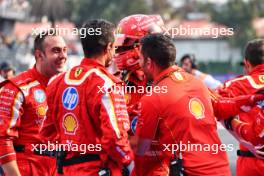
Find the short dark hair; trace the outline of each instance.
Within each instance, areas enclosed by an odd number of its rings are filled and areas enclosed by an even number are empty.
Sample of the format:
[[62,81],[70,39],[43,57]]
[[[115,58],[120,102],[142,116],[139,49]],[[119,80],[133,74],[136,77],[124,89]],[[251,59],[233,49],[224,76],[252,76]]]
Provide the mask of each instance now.
[[181,65],[182,67],[183,62],[187,59],[189,59],[191,63],[192,69],[197,69],[196,59],[194,54],[185,54],[185,56],[184,54],[180,60]]
[[39,50],[44,51],[44,44],[43,46],[44,41],[47,36],[58,36],[58,32],[57,34],[56,30],[48,29],[46,30],[44,30],[38,34],[35,38],[34,43],[34,51]]
[[2,62],[0,65],[0,70],[12,70],[13,69],[10,64],[6,62]]
[[174,65],[176,57],[176,48],[171,38],[162,34],[150,34],[141,39],[141,44],[142,46],[141,51],[144,58],[149,58],[162,68],[166,68],[172,65]]
[[[109,43],[113,43],[114,41],[114,35],[115,25],[110,22],[107,21],[102,19],[96,19],[94,20],[90,20],[85,23],[82,28],[85,28],[86,30],[86,34],[84,38],[81,38],[81,41],[85,57],[93,57],[98,55],[104,52],[108,44]],[[88,32],[92,27],[94,30],[98,29],[100,30],[98,34],[94,33],[94,35],[89,34]]]
[[254,39],[256,40],[252,40],[247,43],[244,54],[246,60],[248,60],[251,64],[252,66],[261,65],[259,64],[264,64],[264,39]]

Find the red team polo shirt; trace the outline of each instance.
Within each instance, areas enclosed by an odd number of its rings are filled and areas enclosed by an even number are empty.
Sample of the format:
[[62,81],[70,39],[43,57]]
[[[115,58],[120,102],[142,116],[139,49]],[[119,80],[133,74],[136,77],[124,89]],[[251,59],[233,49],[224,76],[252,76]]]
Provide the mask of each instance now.
[[[230,172],[229,165],[226,153],[227,148],[221,147],[221,143],[216,130],[216,123],[212,106],[208,89],[206,87],[202,82],[193,76],[185,72],[177,66],[173,66],[168,68],[161,73],[154,80],[154,87],[167,87],[167,91],[157,92],[159,91],[153,92],[152,96],[144,96],[142,99],[142,113],[138,120],[137,135],[141,138],[154,139],[158,141],[161,148],[163,157],[168,158],[172,156],[172,152],[166,149],[165,145],[172,149],[172,144],[189,144],[189,149],[182,151],[183,159],[183,163],[186,174],[190,176],[195,175],[226,176],[231,175]],[[193,144],[197,144],[201,146],[196,148]],[[176,154],[180,154],[178,150]],[[190,148],[192,144],[193,149]]]

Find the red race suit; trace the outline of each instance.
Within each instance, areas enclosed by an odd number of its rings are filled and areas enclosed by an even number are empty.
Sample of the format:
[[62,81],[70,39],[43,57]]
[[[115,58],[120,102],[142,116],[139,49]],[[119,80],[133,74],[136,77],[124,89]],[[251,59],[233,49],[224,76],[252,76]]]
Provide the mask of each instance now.
[[[225,83],[223,88],[219,90],[219,92],[222,96],[227,97],[236,97],[242,95],[247,95],[252,94],[264,88],[264,64],[254,67],[254,69],[247,75],[238,77]],[[257,176],[261,176],[263,175],[264,165],[264,161],[258,158],[254,157],[242,156],[238,156],[237,163],[237,168],[236,170],[237,176],[247,176],[252,175]],[[252,109],[247,115],[243,114],[239,115],[239,120],[243,122],[250,123],[252,124],[256,119],[257,118],[256,114],[259,114],[255,112],[253,112],[257,109]],[[239,133],[237,134],[243,138],[248,139],[243,132],[245,128],[243,129],[239,129],[237,128],[233,130]],[[241,144],[240,145],[240,150],[243,152],[247,152],[249,151],[246,147]],[[234,124],[236,120],[232,123],[234,127],[238,127],[240,126]],[[256,132],[255,130],[250,133],[252,133]],[[253,113],[254,115],[250,115],[250,113]],[[258,134],[254,134],[252,135],[256,135]]]
[[125,71],[125,73],[122,78],[125,84],[125,93],[126,103],[128,108],[128,112],[131,124],[131,128],[129,132],[130,135],[134,135],[136,128],[137,121],[140,114],[140,100],[143,95],[147,93],[148,89],[145,87],[147,87],[147,83],[146,78],[143,71],[139,70],[135,70],[133,71]]
[[[44,122],[41,132],[44,136],[50,136],[50,140],[54,140],[59,139],[60,144],[76,144],[78,150],[71,148],[66,152],[66,160],[76,157],[89,156],[99,156],[96,160],[68,165],[63,167],[64,175],[72,175],[76,176],[89,175],[93,176],[98,174],[99,170],[105,167],[111,169],[111,174],[117,176],[121,175],[121,171],[122,167],[128,165],[132,161],[134,156],[129,144],[127,131],[129,130],[130,125],[123,91],[120,91],[122,82],[118,79],[110,74],[103,66],[93,59],[89,58],[84,58],[79,66],[74,67],[69,71],[55,78],[48,87],[48,103],[49,109],[47,114],[47,118]],[[80,146],[87,146],[86,151],[82,151]]]
[[1,83],[0,96],[0,164],[4,164],[13,160],[17,160],[19,170],[22,176],[36,175],[37,176],[48,176],[55,173],[56,165],[55,159],[50,157],[37,155],[32,152],[33,148],[31,144],[35,144],[35,145],[43,143],[38,131],[46,114],[47,107],[46,88],[49,79],[39,73],[34,66],[34,68],[24,72],[10,80]]

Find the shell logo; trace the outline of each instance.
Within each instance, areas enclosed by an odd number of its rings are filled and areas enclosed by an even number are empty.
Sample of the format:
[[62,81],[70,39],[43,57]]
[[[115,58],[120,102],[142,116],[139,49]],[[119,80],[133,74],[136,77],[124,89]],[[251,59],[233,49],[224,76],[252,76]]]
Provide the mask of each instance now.
[[75,115],[71,113],[67,113],[64,117],[63,120],[62,125],[65,131],[65,134],[71,135],[75,135],[75,133],[78,128],[78,123],[77,119]]
[[124,97],[127,105],[128,103],[129,105],[129,103],[131,99],[131,95],[127,93],[125,93]]
[[192,98],[189,102],[189,110],[193,116],[197,119],[201,119],[205,117],[204,115],[205,109],[203,103],[199,100],[201,99],[196,98]]
[[46,114],[47,107],[45,106],[39,106],[36,111],[37,111],[37,115],[41,117],[44,117]]

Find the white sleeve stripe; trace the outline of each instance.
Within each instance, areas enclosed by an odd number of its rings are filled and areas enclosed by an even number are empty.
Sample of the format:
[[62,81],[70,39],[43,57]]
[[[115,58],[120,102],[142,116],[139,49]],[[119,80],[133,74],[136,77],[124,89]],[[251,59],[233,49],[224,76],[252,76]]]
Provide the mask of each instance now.
[[20,113],[20,109],[22,106],[24,99],[24,98],[21,92],[18,92],[14,100],[14,103],[12,109],[12,113],[11,120],[9,128],[10,128],[14,127],[18,118],[20,114],[18,113]]
[[9,153],[2,156],[0,156],[0,160],[1,159],[3,158],[11,155],[15,155],[16,153],[14,151],[13,153]]
[[248,81],[253,88],[258,89],[263,88],[264,86],[264,84],[257,84],[251,76],[247,75],[245,76],[231,80],[227,82],[226,83],[226,87],[229,87],[232,83],[236,81],[245,80],[245,79],[248,80]]
[[102,103],[106,110],[111,124],[116,134],[118,139],[122,138],[121,137],[117,122],[117,117],[116,119],[115,110],[110,96],[108,93],[102,96]]
[[93,73],[94,73],[104,80],[105,81],[104,86],[105,89],[107,89],[113,86],[114,84],[114,83],[107,75],[103,73],[98,69],[90,69],[90,70],[86,72],[84,76],[79,80],[73,80],[69,78],[70,74],[70,71],[67,72],[64,77],[64,80],[67,85],[79,85],[85,81],[85,79]]
[[28,85],[21,86],[19,87],[22,91],[23,92],[25,97],[26,97],[30,94],[29,93],[30,88],[34,87],[40,84],[36,79],[35,81],[33,81],[27,84]]

